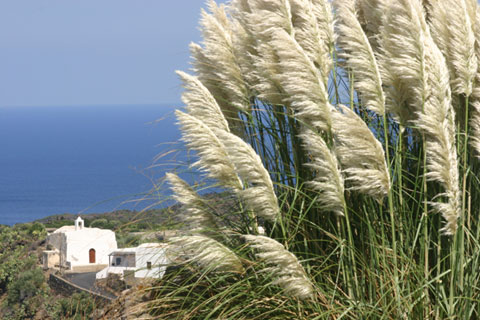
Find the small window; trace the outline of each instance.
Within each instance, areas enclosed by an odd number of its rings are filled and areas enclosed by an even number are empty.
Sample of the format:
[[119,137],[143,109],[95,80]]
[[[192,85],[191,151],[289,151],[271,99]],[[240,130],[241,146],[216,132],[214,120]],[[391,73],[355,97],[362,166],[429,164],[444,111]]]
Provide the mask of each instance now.
[[150,261],[148,261],[147,264],[147,269],[151,269],[152,267],[152,265]]
[[116,262],[115,262],[117,266],[121,264],[121,257],[117,257],[116,260]]

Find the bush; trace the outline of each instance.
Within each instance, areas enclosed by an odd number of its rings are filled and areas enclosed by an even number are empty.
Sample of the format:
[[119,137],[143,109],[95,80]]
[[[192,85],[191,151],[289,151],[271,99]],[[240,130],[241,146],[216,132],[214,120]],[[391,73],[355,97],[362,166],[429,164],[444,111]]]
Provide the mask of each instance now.
[[7,298],[6,302],[8,306],[7,317],[11,317],[14,319],[26,319],[33,318],[41,308],[45,308],[48,304],[48,298],[47,298],[49,291],[44,278],[43,271],[39,268],[35,268],[19,273],[17,277],[11,282],[9,284],[7,290]]
[[8,296],[7,300],[9,305],[12,305],[23,302],[25,300],[36,295],[41,292],[45,289],[45,284],[43,272],[39,267],[34,269],[25,271],[19,274],[14,281],[9,284],[7,290]]
[[61,298],[56,302],[54,314],[54,318],[59,319],[68,319],[77,320],[83,319],[90,318],[90,316],[95,309],[96,305],[94,299],[86,293],[82,292],[83,293],[75,293],[69,298]]
[[27,233],[30,235],[32,235],[35,239],[39,239],[45,237],[46,237],[47,233],[45,228],[43,224],[36,222],[29,226]]
[[91,222],[89,226],[89,227],[93,228],[108,229],[113,229],[113,227],[111,223],[106,219],[102,218],[103,219],[96,219]]

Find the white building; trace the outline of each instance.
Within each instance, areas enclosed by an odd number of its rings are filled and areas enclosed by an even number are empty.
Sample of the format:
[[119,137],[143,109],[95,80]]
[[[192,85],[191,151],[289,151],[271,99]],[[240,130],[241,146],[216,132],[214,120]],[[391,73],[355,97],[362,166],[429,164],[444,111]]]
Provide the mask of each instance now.
[[166,244],[156,243],[146,243],[134,248],[123,248],[112,251],[109,256],[109,266],[97,273],[96,278],[101,279],[107,278],[109,274],[120,274],[123,279],[126,274],[133,274],[135,278],[162,278],[165,272],[168,262],[166,255]]
[[75,271],[75,269],[80,270],[87,270],[88,268],[105,266],[109,264],[109,254],[113,251],[117,249],[117,244],[114,231],[96,228],[86,228],[82,219],[79,216],[75,221],[75,226],[65,226],[58,229],[47,237],[47,243],[53,247],[53,250],[44,252],[44,267],[48,268],[52,266],[52,261],[55,261],[60,267]]

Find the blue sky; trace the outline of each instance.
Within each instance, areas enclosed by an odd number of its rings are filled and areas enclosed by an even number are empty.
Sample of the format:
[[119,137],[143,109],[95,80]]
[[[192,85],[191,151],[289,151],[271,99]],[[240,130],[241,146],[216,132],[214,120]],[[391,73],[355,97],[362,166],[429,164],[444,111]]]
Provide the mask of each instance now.
[[54,106],[87,105],[180,103],[181,86],[173,70],[180,69],[187,71],[189,58],[188,45],[191,41],[199,41],[198,21],[200,16],[200,8],[205,7],[205,0],[0,0],[0,106]]

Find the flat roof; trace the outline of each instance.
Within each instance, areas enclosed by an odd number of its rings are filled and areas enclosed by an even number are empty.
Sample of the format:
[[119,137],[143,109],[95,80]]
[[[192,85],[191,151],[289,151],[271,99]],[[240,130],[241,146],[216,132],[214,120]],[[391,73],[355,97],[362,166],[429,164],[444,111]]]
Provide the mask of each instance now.
[[136,253],[136,249],[138,248],[120,248],[111,252],[109,255],[116,254],[125,254]]

